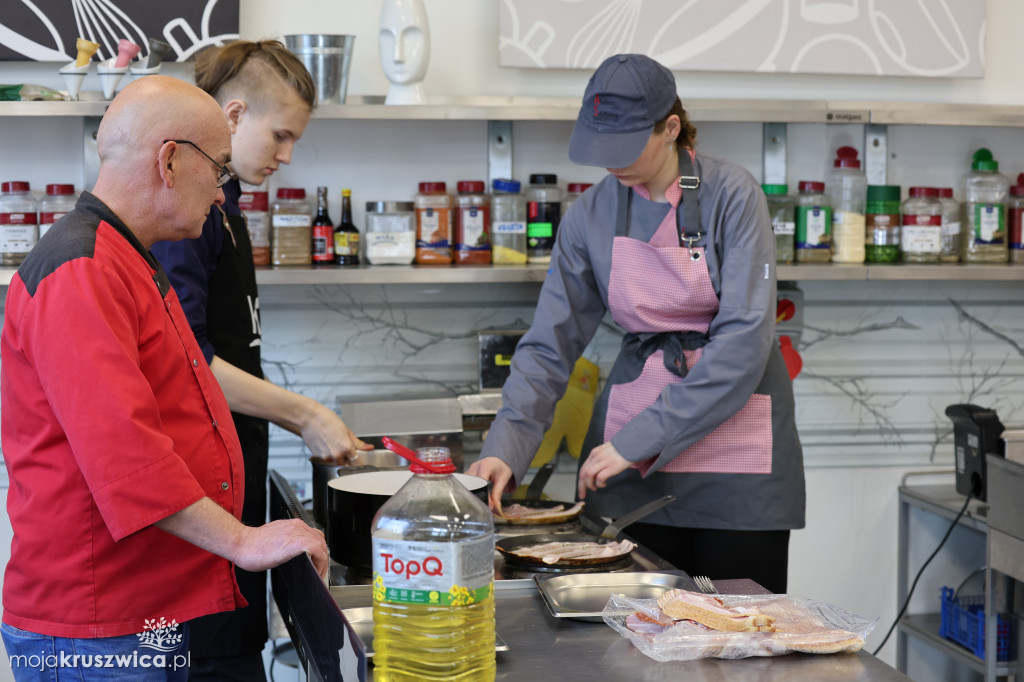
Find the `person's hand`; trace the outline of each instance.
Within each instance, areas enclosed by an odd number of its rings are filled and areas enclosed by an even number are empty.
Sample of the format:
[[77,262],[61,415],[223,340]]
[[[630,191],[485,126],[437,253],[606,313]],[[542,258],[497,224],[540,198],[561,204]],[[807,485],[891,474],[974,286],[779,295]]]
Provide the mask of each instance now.
[[364,442],[355,436],[342,419],[334,412],[317,402],[309,418],[301,427],[301,437],[313,455],[321,459],[341,465],[351,464],[357,461],[359,451],[369,451],[374,449],[373,445]]
[[329,555],[324,533],[297,519],[273,521],[258,527],[247,527],[237,549],[230,558],[240,568],[253,572],[268,570],[304,553],[310,556],[314,566],[321,578],[325,578],[329,567]]
[[487,457],[476,461],[471,465],[467,474],[483,478],[491,482],[491,488],[489,496],[489,505],[494,513],[501,515],[501,497],[503,493],[510,492],[514,487],[513,473],[510,467],[502,460],[496,457]]
[[606,486],[608,479],[629,468],[632,463],[622,457],[610,442],[605,442],[592,450],[580,469],[578,480],[578,499],[584,499],[587,490],[597,490]]

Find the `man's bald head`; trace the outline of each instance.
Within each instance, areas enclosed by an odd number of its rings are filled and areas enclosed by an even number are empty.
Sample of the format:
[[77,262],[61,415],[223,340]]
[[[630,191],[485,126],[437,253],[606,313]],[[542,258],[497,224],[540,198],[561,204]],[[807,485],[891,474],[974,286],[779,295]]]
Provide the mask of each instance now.
[[212,204],[222,202],[224,198],[217,184],[220,168],[230,160],[231,138],[226,116],[215,100],[197,87],[175,78],[154,75],[135,80],[116,96],[100,123],[97,139],[100,167],[93,193],[113,211],[146,246],[156,241],[198,236]]
[[201,90],[181,80],[166,76],[154,75],[138,79],[126,86],[113,100],[101,122],[97,137],[98,152],[102,164],[109,161],[130,165],[137,157],[149,158],[165,139],[193,139],[201,144],[212,135],[229,134],[224,114],[215,100]]

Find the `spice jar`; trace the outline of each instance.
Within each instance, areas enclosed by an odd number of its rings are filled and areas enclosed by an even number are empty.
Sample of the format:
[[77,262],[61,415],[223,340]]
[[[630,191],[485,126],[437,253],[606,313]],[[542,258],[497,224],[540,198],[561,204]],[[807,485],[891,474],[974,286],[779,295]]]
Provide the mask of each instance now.
[[900,259],[900,198],[901,190],[900,186],[884,185],[871,185],[867,187],[865,261],[869,263],[897,263]]
[[527,190],[526,195],[528,206],[527,234],[528,242],[527,251],[529,263],[550,263],[551,251],[554,245],[561,216],[562,191],[557,185],[557,176],[553,174],[532,174],[530,178],[530,185]]
[[270,234],[269,201],[268,193],[263,185],[252,185],[245,183],[241,183],[241,193],[239,199],[239,207],[246,222],[252,248],[253,259],[254,265],[270,265]]
[[937,188],[921,187],[912,187],[909,191],[909,196],[902,204],[901,250],[903,263],[938,263],[942,248],[942,206],[938,199],[938,192]]
[[47,184],[46,193],[40,204],[39,231],[39,239],[43,236],[56,221],[73,210],[76,204],[76,199],[73,184]]
[[961,259],[962,234],[961,205],[954,197],[953,188],[938,188],[939,194],[939,200],[943,207],[942,220],[943,244],[940,262],[955,263]]
[[1009,245],[1009,259],[1011,263],[1024,264],[1024,236],[1022,236],[1022,226],[1024,215],[1024,172],[1018,175],[1016,185],[1010,187],[1009,191],[1008,214]]
[[38,239],[38,204],[30,193],[30,183],[22,181],[3,182],[0,186],[0,265],[20,265]]
[[520,193],[521,184],[517,181],[508,179],[495,179],[492,183],[493,192],[491,197],[492,219],[492,263],[506,265],[515,264],[525,264],[527,260],[527,230],[526,226],[527,210],[526,198]]
[[452,197],[446,192],[446,182],[424,182],[419,184],[419,193],[414,196],[417,230],[416,253],[415,259],[417,263],[444,264],[452,262]]
[[454,222],[455,260],[456,264],[489,264],[491,260],[490,225],[490,197],[485,193],[485,183],[481,181],[460,181],[457,185],[458,193],[455,198]]
[[1006,262],[1008,258],[1006,223],[1006,215],[1009,180],[998,172],[999,165],[988,149],[982,148],[975,152],[972,161],[972,171],[965,176],[964,184],[963,225],[963,259],[967,262]]
[[572,205],[579,197],[583,193],[592,186],[593,183],[585,183],[573,182],[567,184],[567,191],[563,202],[562,211],[563,216],[568,213],[569,210]]
[[801,181],[798,186],[799,190],[796,200],[796,257],[798,262],[828,263],[831,259],[831,242],[832,210],[828,198],[824,193],[826,183],[814,181]]
[[865,251],[866,223],[865,219],[867,182],[856,148],[845,146],[839,148],[827,184],[832,210],[832,261],[838,263],[863,263],[865,259]]
[[376,201],[366,203],[366,259],[373,265],[389,264],[408,265],[414,261],[416,249],[415,224],[415,207],[413,202],[403,201]]
[[765,184],[761,186],[765,193],[776,244],[776,263],[791,264],[795,257],[795,202],[792,196],[788,196],[788,186],[784,184]]
[[301,188],[278,188],[273,209],[271,224],[271,261],[273,265],[311,265],[311,258],[313,210],[311,203],[307,200],[305,190]]

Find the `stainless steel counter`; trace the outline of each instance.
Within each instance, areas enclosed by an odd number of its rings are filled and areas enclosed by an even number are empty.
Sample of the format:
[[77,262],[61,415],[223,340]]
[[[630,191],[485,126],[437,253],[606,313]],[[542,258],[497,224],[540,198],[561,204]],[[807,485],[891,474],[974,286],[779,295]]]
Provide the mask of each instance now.
[[[881,682],[910,679],[865,651],[850,655],[826,655],[792,654],[780,657],[731,660],[710,659],[687,662],[658,662],[649,658],[605,624],[553,617],[548,613],[532,580],[506,580],[495,583],[496,605],[496,630],[509,646],[509,651],[497,653],[497,680],[578,680],[591,679],[651,682],[685,680],[781,682],[812,679],[816,682],[850,681]],[[331,594],[340,609],[371,605],[372,598],[369,586],[331,587]],[[367,679],[372,679],[373,668],[370,664]]]

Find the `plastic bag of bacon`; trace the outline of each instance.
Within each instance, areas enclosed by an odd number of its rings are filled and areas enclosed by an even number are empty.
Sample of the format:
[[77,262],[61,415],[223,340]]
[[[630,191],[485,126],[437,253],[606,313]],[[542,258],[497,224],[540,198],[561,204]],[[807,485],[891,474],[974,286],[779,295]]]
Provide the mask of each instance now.
[[717,658],[732,659],[760,656],[777,656],[795,652],[826,654],[857,652],[877,622],[825,603],[790,595],[709,595],[682,590],[670,590],[657,599],[636,599],[616,594],[611,596],[602,614],[604,621],[648,656],[659,661]]

